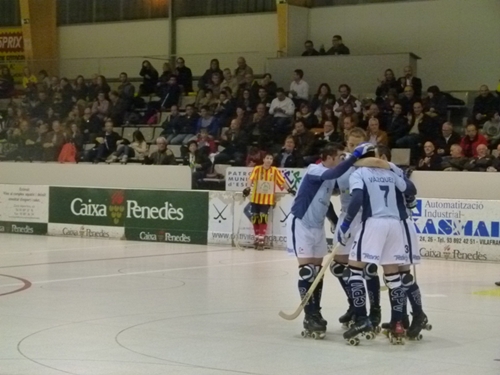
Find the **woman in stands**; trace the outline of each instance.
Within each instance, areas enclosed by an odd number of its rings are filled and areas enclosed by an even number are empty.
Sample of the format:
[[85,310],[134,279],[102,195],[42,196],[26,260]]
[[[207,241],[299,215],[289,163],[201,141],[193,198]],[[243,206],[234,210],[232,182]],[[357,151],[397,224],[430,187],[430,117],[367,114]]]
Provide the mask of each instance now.
[[99,92],[103,92],[107,98],[107,96],[111,90],[111,89],[106,79],[103,75],[95,75],[93,79],[93,81],[90,87],[89,88],[88,97],[89,101],[94,101],[97,99]]
[[333,95],[330,86],[326,83],[322,83],[319,87],[316,93],[311,101],[311,109],[315,115],[320,116],[323,109],[325,105],[330,104],[328,105],[333,105],[336,99],[334,93]]
[[159,76],[158,72],[151,64],[148,60],[143,61],[141,70],[139,74],[143,78],[143,82],[140,86],[139,93],[140,96],[147,96],[155,93],[156,86],[158,82]]
[[223,72],[220,68],[219,61],[218,59],[212,59],[210,63],[210,68],[206,70],[202,77],[200,79],[198,83],[198,86],[200,90],[205,90],[212,82],[212,77],[214,74],[218,74],[221,78],[223,76]]
[[311,129],[319,127],[319,122],[317,117],[313,112],[311,109],[310,105],[307,103],[302,103],[300,106],[300,110],[296,114],[296,120],[300,119],[304,121],[304,124],[306,128],[310,130]]
[[117,150],[111,154],[109,158],[105,161],[109,164],[115,162],[119,160],[122,164],[126,164],[130,158],[134,158],[140,161],[145,160],[149,148],[144,136],[141,131],[137,130],[133,134],[133,142],[131,143],[125,142],[118,146]]
[[82,75],[78,75],[73,85],[73,91],[74,91],[73,95],[76,100],[74,100],[78,103],[79,102],[82,104],[86,103],[86,102],[88,98],[88,93],[89,89]]

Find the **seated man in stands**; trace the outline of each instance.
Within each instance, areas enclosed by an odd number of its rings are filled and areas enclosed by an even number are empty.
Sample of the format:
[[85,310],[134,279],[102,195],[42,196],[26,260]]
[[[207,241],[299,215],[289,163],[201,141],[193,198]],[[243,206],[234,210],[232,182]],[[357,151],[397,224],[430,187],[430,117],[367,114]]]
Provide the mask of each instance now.
[[348,47],[343,44],[342,36],[338,35],[334,35],[332,39],[332,47],[327,51],[322,47],[319,52],[323,55],[349,55],[350,51]]
[[212,164],[210,160],[206,154],[198,149],[198,145],[196,141],[190,141],[187,145],[188,149],[188,153],[184,156],[183,160],[183,164],[189,166],[192,172],[192,189],[196,189],[199,185],[199,181],[206,177],[206,176],[209,171]]
[[301,103],[307,102],[309,99],[309,84],[303,80],[304,72],[300,69],[296,69],[293,74],[293,80],[290,85],[289,97],[293,100],[296,107],[299,107]]
[[223,75],[224,79],[221,85],[221,89],[224,90],[225,88],[229,88],[232,94],[233,98],[236,98],[238,95],[239,84],[237,80],[232,74],[230,69],[227,68],[223,70]]
[[257,105],[261,103],[265,105],[265,106],[269,111],[269,109],[271,105],[272,99],[268,94],[267,90],[265,88],[261,87],[259,89],[257,101],[256,103]]
[[278,96],[271,102],[271,106],[269,112],[274,118],[273,125],[275,133],[276,142],[283,138],[289,133],[293,116],[295,112],[295,106],[292,100],[286,96],[283,88],[278,88],[276,92]]
[[351,87],[346,84],[341,84],[338,89],[339,93],[339,97],[335,103],[333,109],[336,116],[338,117],[342,114],[344,105],[347,103],[351,104],[353,109],[357,113],[361,113],[361,102],[355,97],[351,95]]
[[396,102],[392,108],[392,112],[386,119],[387,132],[388,134],[390,147],[393,148],[395,145],[398,139],[402,138],[406,133],[408,122],[407,117],[403,116],[402,112],[402,108],[401,104]]
[[450,156],[450,149],[452,145],[456,145],[460,144],[461,139],[460,135],[453,130],[453,125],[449,122],[445,122],[442,126],[441,135],[437,138],[435,142],[437,149],[437,153],[441,156]]
[[487,85],[482,85],[479,91],[479,95],[475,98],[474,102],[473,111],[473,117],[476,124],[482,124],[487,121],[492,119],[494,115],[499,109],[499,99],[491,93]]
[[379,145],[388,146],[388,137],[386,131],[380,130],[380,126],[378,118],[373,117],[368,120],[367,138],[366,140],[374,145]]
[[411,66],[405,66],[404,71],[404,76],[400,78],[399,79],[399,92],[401,92],[408,87],[412,87],[415,95],[416,97],[420,98],[422,94],[422,83],[421,79],[413,76],[413,70]]
[[18,161],[27,160],[33,160],[33,153],[35,149],[35,142],[37,139],[37,134],[30,124],[27,120],[22,120],[20,123],[18,128],[13,129],[12,133],[8,139],[8,143],[12,145],[16,148],[7,154],[7,160],[20,160]]
[[123,141],[120,135],[113,131],[113,122],[108,119],[105,123],[104,128],[104,132],[96,137],[96,145],[93,149],[89,150],[86,157],[87,161],[91,161],[96,164],[100,162],[105,161],[117,148]]
[[[186,118],[179,113],[178,105],[173,105],[171,108],[170,115],[161,125],[163,129],[159,137],[165,137],[169,144],[173,144],[172,139],[176,138],[180,134],[184,134],[184,129],[186,125]],[[193,135],[194,131],[191,131],[191,135]],[[182,144],[182,140],[177,144]]]
[[254,79],[254,75],[250,73],[246,73],[248,74],[245,74],[243,82],[239,84],[238,93],[238,97],[242,98],[244,90],[248,90],[250,92],[251,98],[252,101],[256,101],[258,97],[258,93],[260,86]]
[[248,66],[244,57],[239,57],[237,60],[237,67],[235,71],[234,75],[238,83],[238,84],[242,84],[244,82],[245,78],[246,75],[249,74],[253,75],[253,69],[249,66]]
[[13,97],[14,92],[14,88],[15,88],[13,76],[12,76],[8,67],[5,66],[1,68],[0,77],[0,99]]
[[216,118],[212,114],[208,106],[202,106],[200,110],[200,116],[197,123],[196,130],[196,134],[198,135],[202,129],[206,129],[209,135],[214,136],[212,137],[217,137],[219,130],[219,123]]
[[122,99],[120,97],[118,92],[113,90],[109,94],[110,101],[109,110],[109,118],[118,126],[122,126],[124,123],[124,117],[127,110],[127,103]]
[[42,145],[42,161],[57,161],[60,152],[65,141],[65,137],[60,121],[56,120],[52,124],[52,131],[49,132],[45,141]]
[[299,119],[300,120],[296,120],[292,134],[294,138],[295,144],[298,151],[300,155],[304,158],[308,157],[313,156],[313,147],[315,140],[314,134],[306,128],[303,120]]
[[272,75],[269,73],[265,73],[260,83],[260,86],[266,90],[270,98],[273,99],[276,97],[277,91],[277,85],[272,79]]
[[484,172],[488,170],[495,172],[497,171],[496,169],[492,170],[494,159],[493,157],[489,155],[489,151],[487,146],[483,144],[479,144],[476,149],[476,155],[465,164],[464,170],[469,171],[475,171]]
[[120,84],[117,89],[119,95],[125,104],[126,110],[129,110],[133,104],[135,93],[135,88],[133,84],[129,80],[127,73],[123,72],[119,75]]
[[164,137],[160,137],[156,139],[157,150],[150,155],[145,158],[145,164],[152,165],[177,165],[175,157],[172,151],[167,148],[167,142]]
[[222,128],[227,127],[229,121],[235,114],[235,107],[231,97],[224,89],[219,95],[219,100],[216,107],[214,111],[214,115],[217,119],[219,123]]
[[444,156],[442,159],[441,168],[445,171],[463,171],[465,166],[469,159],[463,156],[461,145],[457,144],[453,144],[450,148],[449,156]]
[[214,164],[228,164],[231,160],[235,161],[231,165],[244,167],[248,142],[248,135],[241,129],[239,120],[233,119],[231,122],[230,127],[221,137],[220,145],[226,148],[216,156],[215,155]]
[[406,116],[407,114],[412,112],[414,103],[421,100],[415,94],[414,88],[410,86],[408,86],[404,88],[403,96],[401,96],[400,101],[399,101],[402,107],[403,111],[402,113]]
[[285,140],[284,146],[280,152],[274,159],[273,165],[279,168],[304,168],[304,159],[300,153],[296,150],[295,145],[295,141],[293,136],[288,136]]
[[441,165],[442,161],[441,157],[435,151],[435,147],[433,143],[428,141],[424,145],[424,154],[419,161],[417,166],[417,170],[437,171],[441,169]]
[[466,128],[466,135],[462,139],[460,144],[462,148],[464,156],[470,158],[478,156],[477,151],[477,147],[481,144],[486,145],[488,144],[487,140],[483,135],[478,132],[477,126],[473,124],[469,124]]
[[315,48],[314,50],[314,45],[312,41],[308,40],[309,41],[306,41],[304,45],[305,49],[301,56],[305,57],[308,56],[319,56],[320,54]]
[[171,75],[166,85],[159,86],[159,95],[161,98],[160,102],[150,103],[153,108],[159,109],[166,110],[170,109],[172,105],[178,105],[182,92],[181,86],[177,83],[177,78],[175,75]]
[[366,106],[365,107],[362,112],[363,116],[361,122],[360,120],[359,126],[365,130],[367,130],[368,129],[369,121],[372,117],[378,119],[380,129],[385,129],[385,125],[384,120],[381,115],[379,106],[375,103],[371,103]]
[[85,143],[93,143],[97,135],[101,133],[103,128],[103,122],[100,117],[93,115],[91,108],[85,108],[84,113],[79,125]]

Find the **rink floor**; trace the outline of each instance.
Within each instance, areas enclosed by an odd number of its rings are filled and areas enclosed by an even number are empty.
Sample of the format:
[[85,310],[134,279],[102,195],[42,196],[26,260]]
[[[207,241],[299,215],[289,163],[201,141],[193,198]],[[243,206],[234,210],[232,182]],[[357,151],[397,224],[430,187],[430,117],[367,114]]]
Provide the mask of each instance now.
[[[153,243],[11,235],[2,234],[0,245],[0,375],[110,374],[115,375],[161,374],[192,375],[237,374],[298,375],[310,374],[361,375],[421,374],[500,375],[500,291],[492,284],[500,279],[500,265],[444,261],[427,261],[418,268],[418,281],[422,288],[424,307],[435,329],[424,333],[424,340],[394,347],[381,335],[371,342],[362,340],[360,347],[348,347],[341,337],[343,331],[336,320],[346,309],[345,299],[336,280],[328,273],[323,294],[324,316],[329,322],[327,337],[322,341],[301,338],[301,319],[289,322],[278,317],[278,310],[293,311],[299,302],[296,287],[296,263],[282,251],[242,251],[219,246],[181,245]],[[388,297],[383,293],[383,316],[388,317]]]

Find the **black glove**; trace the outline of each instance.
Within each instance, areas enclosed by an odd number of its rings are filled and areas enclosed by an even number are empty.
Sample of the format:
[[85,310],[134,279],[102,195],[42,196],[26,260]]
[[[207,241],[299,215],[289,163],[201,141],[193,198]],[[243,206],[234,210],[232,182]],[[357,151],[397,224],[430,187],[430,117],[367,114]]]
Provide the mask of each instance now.
[[250,195],[251,189],[248,187],[244,189],[242,193],[244,198],[248,197]]
[[416,208],[417,204],[417,200],[415,196],[405,196],[406,203],[406,207],[411,210],[412,209]]
[[296,194],[296,190],[292,189],[293,188],[288,188],[287,192],[293,196],[297,195]]

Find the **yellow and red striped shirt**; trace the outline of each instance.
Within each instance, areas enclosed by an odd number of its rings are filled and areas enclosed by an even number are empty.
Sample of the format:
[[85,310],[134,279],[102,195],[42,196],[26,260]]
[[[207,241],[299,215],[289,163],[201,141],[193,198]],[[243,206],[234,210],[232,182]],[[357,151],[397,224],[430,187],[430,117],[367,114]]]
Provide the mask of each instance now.
[[250,201],[255,204],[274,205],[275,201],[275,186],[277,185],[283,188],[285,183],[285,180],[281,172],[275,167],[271,167],[267,170],[262,165],[254,167],[249,180],[253,182],[253,186]]

